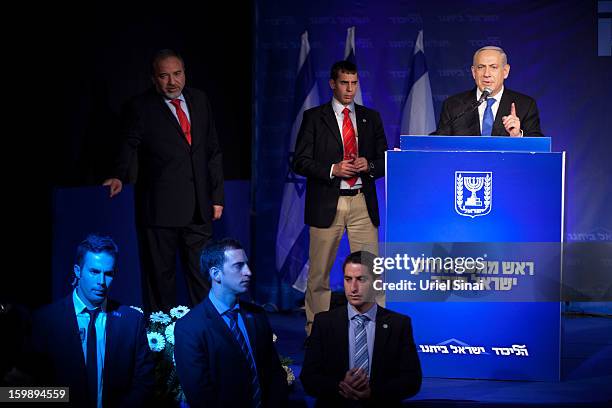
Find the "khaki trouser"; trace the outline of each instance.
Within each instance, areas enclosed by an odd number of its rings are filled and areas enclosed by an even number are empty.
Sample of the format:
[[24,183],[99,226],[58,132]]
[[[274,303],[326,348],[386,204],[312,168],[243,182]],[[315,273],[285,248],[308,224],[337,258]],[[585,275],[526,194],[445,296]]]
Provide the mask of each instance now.
[[378,256],[378,228],[373,225],[368,213],[364,195],[360,193],[354,196],[339,196],[336,214],[331,226],[327,228],[310,227],[309,269],[305,299],[306,319],[306,332],[309,336],[315,314],[329,309],[331,294],[329,283],[330,271],[335,261],[338,247],[346,228],[351,252],[366,250]]

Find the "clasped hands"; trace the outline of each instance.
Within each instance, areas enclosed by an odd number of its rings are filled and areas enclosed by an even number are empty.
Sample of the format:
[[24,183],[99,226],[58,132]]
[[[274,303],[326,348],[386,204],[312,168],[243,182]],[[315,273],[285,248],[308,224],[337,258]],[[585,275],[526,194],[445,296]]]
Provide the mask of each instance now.
[[339,384],[339,394],[345,398],[353,400],[362,400],[370,398],[371,392],[368,375],[362,368],[352,368],[346,372],[344,379]]
[[350,158],[342,161],[333,165],[332,173],[334,177],[347,178],[351,178],[357,176],[361,172],[369,173],[369,167],[367,159],[364,157],[358,157],[353,154]]

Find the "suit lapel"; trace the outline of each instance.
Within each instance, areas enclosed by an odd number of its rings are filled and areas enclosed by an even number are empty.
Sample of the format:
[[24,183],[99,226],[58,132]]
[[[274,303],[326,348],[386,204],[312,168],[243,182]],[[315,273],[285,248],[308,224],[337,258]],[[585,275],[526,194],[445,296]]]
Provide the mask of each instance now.
[[365,152],[363,151],[365,144],[364,139],[368,137],[366,132],[367,124],[366,112],[364,108],[360,105],[355,104],[355,115],[357,126],[358,148],[360,158],[365,156]]
[[335,115],[332,107],[332,103],[330,102],[323,106],[322,113],[322,118],[324,122],[334,136],[341,148],[343,147],[343,144],[340,132]]
[[[115,361],[118,356],[117,349],[120,339],[119,323],[118,319],[121,317],[120,313],[116,310],[118,305],[109,300],[107,303],[105,335],[105,351],[103,371],[102,375],[104,380],[104,384],[110,384],[111,373],[113,372],[113,361]],[[105,390],[109,388],[106,386]]]
[[183,134],[182,130],[178,121],[165,101],[164,97],[160,95],[156,95],[157,104],[159,108],[165,116],[172,124],[179,133],[180,135],[184,135]]
[[[164,97],[156,93],[156,98],[159,109],[162,111],[164,116],[170,121],[172,125],[178,133],[178,136],[180,136],[185,144],[187,144],[187,142],[184,134],[177,119],[166,102]],[[191,108],[188,103],[188,105],[191,114]]]
[[347,307],[341,307],[340,318],[342,324],[334,324],[334,328],[335,332],[334,338],[338,342],[335,349],[339,350],[342,365],[344,372],[348,371],[350,362],[349,361],[349,339],[348,332],[349,328],[348,313]]
[[[183,91],[183,95],[185,99],[189,113],[189,117],[191,133],[191,144],[192,150],[196,146],[199,141],[199,133],[195,131],[195,130],[199,124],[199,118],[194,113],[195,110],[193,106],[193,99],[191,94],[188,89],[184,88]],[[181,128],[181,133],[186,143],[184,135]],[[179,123],[178,122],[175,118],[175,122]],[[180,123],[179,126],[180,129]]]
[[[478,136],[481,135],[481,126],[478,107],[471,112],[467,114],[469,116],[465,119],[465,123],[469,124],[470,127],[466,133],[466,135],[474,135]],[[476,100],[477,91],[475,87],[472,92],[470,92],[468,99],[464,101],[464,106],[471,106]]]
[[387,312],[383,307],[378,306],[376,318],[376,325],[374,345],[372,360],[371,373],[372,379],[376,379],[377,372],[379,367],[384,368],[383,363],[386,346],[391,331]]
[[68,295],[62,305],[62,312],[58,322],[64,328],[58,333],[66,333],[65,341],[63,345],[68,355],[72,356],[77,358],[69,358],[66,364],[74,369],[74,377],[80,386],[79,389],[86,389],[87,383],[86,384],[87,375],[85,359],[83,352],[80,333],[75,311],[75,307],[72,299],[72,295]]
[[216,309],[208,297],[206,297],[204,301],[205,311],[208,322],[214,327],[214,331],[220,335],[224,338],[225,343],[230,344],[234,344],[237,350],[241,350],[240,346],[237,340],[231,330],[225,322],[222,316],[218,313]]
[[467,133],[470,135],[474,135],[478,136],[481,135],[481,126],[480,119],[478,111],[478,108],[471,113],[471,117],[468,119],[469,123],[473,124],[469,131]]
[[509,136],[504,127],[502,121],[503,116],[509,115],[512,102],[513,102],[511,97],[507,89],[505,89],[501,99],[499,102],[499,106],[496,115],[492,131],[492,135],[505,136]]
[[254,360],[257,361],[257,329],[254,315],[252,313],[246,312],[244,308],[240,307],[241,313],[245,325],[249,339],[248,339],[250,344]]

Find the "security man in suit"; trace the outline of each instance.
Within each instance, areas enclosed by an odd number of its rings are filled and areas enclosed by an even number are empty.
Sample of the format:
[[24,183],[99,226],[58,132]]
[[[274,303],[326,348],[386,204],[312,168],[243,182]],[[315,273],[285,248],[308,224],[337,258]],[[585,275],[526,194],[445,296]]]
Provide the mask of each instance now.
[[317,398],[316,407],[399,407],[404,399],[414,396],[420,389],[422,378],[421,368],[413,337],[410,318],[378,306],[375,301],[374,279],[378,279],[373,272],[374,255],[365,251],[349,254],[344,263],[344,291],[349,304],[316,315],[311,334],[307,340],[303,367],[300,378],[306,392]]
[[70,295],[37,311],[33,316],[32,331],[28,342],[29,360],[26,365],[36,385],[69,387],[70,407],[134,407],[147,406],[153,393],[154,381],[154,365],[145,330],[145,320],[141,312],[108,299],[108,293],[117,272],[117,246],[110,237],[92,234],[79,244],[74,269],[76,287]]
[[305,111],[297,140],[293,165],[295,172],[307,178],[305,206],[305,224],[310,226],[309,270],[305,297],[306,319],[306,331],[309,335],[315,314],[329,309],[331,294],[329,283],[330,272],[343,234],[347,230],[351,251],[365,249],[378,254],[378,227],[380,223],[375,181],[384,175],[384,153],[388,148],[380,113],[353,103],[358,84],[357,66],[349,61],[338,61],[331,68],[329,84],[334,94],[330,102]]
[[214,408],[219,407],[251,407],[255,408],[274,407],[282,408],[286,406],[288,393],[286,375],[273,344],[273,334],[263,308],[251,303],[239,301],[239,296],[247,292],[251,282],[252,274],[247,263],[248,259],[240,243],[231,239],[225,239],[207,245],[202,253],[201,260],[202,273],[210,278],[212,284],[210,292],[204,300],[175,324],[175,356],[178,375],[190,407]]

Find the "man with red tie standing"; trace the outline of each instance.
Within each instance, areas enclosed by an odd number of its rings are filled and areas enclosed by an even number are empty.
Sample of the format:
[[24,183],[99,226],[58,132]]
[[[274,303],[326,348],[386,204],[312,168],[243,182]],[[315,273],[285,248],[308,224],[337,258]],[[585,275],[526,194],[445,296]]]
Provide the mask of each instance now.
[[173,50],[162,50],[157,52],[152,61],[152,80],[155,87],[129,102],[124,115],[123,139],[113,177],[104,182],[110,189],[111,198],[121,192],[123,182],[127,180],[131,162],[137,155],[138,173],[135,188],[135,202],[140,251],[144,307],[147,311],[168,310],[176,305],[175,264],[177,252],[180,257],[192,307],[202,301],[209,289],[209,283],[199,275],[199,254],[212,235],[212,221],[221,218],[224,203],[222,157],[209,100],[202,91],[185,87],[185,71],[183,59]]
[[306,331],[309,335],[315,314],[329,309],[331,293],[329,285],[330,270],[335,260],[338,246],[346,229],[352,253],[363,249],[378,254],[378,235],[379,215],[375,179],[384,176],[384,153],[388,148],[380,113],[353,103],[358,84],[357,68],[353,62],[339,61],[332,65],[329,82],[334,98],[328,103],[305,111],[297,140],[293,165],[295,172],[307,178],[305,209],[305,223],[310,226],[309,271],[305,298],[306,316]]

